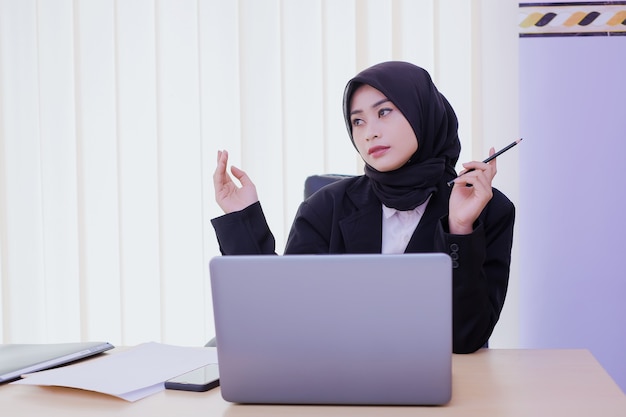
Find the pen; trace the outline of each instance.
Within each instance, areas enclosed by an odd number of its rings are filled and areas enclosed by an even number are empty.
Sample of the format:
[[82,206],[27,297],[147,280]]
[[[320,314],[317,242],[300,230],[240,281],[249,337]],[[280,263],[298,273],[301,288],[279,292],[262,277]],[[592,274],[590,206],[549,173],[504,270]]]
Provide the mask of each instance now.
[[[494,159],[508,150],[515,146],[521,142],[523,138],[520,138],[500,150],[482,161],[483,163],[487,163]],[[452,180],[451,180],[447,183],[448,187],[453,185],[456,178]],[[472,169],[467,171],[464,173],[470,172],[474,170]]]

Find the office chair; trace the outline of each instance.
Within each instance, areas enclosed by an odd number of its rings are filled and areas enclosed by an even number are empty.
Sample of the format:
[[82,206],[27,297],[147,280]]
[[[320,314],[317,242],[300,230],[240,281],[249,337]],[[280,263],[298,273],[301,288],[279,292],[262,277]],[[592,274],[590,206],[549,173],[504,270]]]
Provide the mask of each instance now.
[[323,187],[327,185],[342,179],[352,177],[352,175],[336,174],[324,174],[322,175],[311,175],[305,179],[304,192],[304,199],[306,199],[314,193]]

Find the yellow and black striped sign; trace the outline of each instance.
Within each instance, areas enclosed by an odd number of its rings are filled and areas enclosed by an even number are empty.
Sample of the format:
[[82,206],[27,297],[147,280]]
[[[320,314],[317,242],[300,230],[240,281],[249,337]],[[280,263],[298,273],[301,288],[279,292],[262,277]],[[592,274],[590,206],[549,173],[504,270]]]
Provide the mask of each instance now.
[[519,3],[519,21],[520,37],[559,36],[626,36],[626,1],[600,1],[596,2],[541,3]]

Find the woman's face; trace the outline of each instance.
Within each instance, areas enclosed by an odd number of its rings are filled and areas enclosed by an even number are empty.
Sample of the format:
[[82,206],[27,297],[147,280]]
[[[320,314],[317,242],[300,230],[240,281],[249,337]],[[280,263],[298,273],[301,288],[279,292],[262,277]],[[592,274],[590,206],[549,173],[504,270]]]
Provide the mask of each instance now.
[[350,109],[350,120],[352,127],[352,135],[356,147],[365,162],[379,172],[388,172],[399,168],[405,164],[418,149],[418,142],[412,127],[404,116],[394,104],[378,90],[368,85],[362,85],[354,93],[351,99]]

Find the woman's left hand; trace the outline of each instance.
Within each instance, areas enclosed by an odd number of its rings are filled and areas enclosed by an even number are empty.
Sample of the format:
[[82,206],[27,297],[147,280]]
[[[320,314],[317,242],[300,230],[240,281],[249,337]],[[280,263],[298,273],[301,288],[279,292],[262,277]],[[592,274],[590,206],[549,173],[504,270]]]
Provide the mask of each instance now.
[[[463,164],[464,169],[454,181],[454,183],[449,202],[449,229],[451,234],[470,234],[473,230],[473,225],[478,217],[492,197],[492,181],[497,172],[496,158],[488,163],[474,161]],[[489,154],[492,155],[496,152],[492,147]]]

